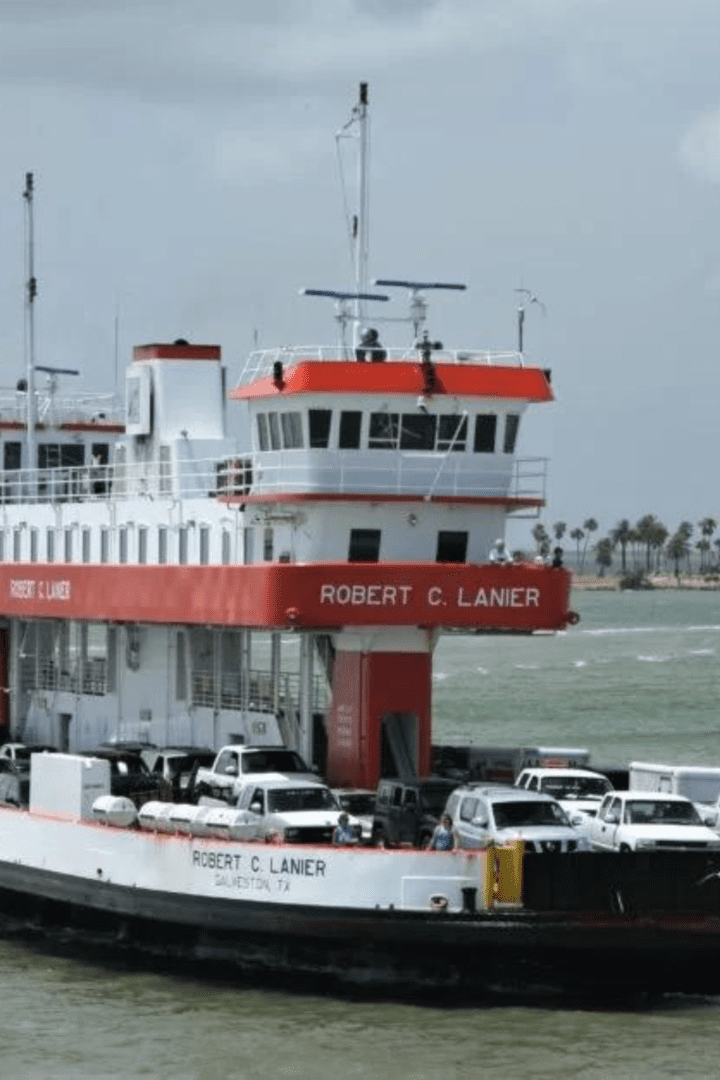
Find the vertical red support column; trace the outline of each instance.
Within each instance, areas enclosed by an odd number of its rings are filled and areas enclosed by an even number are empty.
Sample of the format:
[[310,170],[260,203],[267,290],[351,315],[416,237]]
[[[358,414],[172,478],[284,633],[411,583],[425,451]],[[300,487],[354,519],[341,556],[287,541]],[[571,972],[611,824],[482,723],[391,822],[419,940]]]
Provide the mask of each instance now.
[[430,652],[360,652],[337,650],[334,664],[332,701],[328,717],[327,775],[331,785],[375,788],[381,776],[383,733],[383,723],[395,715],[416,717],[415,724],[408,723],[408,730],[412,730],[416,745],[411,747],[420,777],[428,775],[431,768],[431,692],[432,656]]
[[10,636],[8,628],[0,628],[0,744],[10,739],[9,677],[9,652]]

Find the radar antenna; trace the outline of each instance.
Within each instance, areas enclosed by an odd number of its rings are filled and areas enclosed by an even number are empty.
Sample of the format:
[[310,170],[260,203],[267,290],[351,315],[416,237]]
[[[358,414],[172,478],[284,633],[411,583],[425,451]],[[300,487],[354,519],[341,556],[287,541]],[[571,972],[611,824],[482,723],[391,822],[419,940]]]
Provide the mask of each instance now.
[[[324,297],[336,300],[336,313],[335,317],[340,327],[340,344],[344,351],[347,347],[346,332],[348,322],[357,327],[360,318],[358,305],[360,301],[376,301],[387,302],[390,298],[386,295],[357,292],[345,292],[333,290],[307,288],[299,289],[299,295]],[[351,301],[355,307],[355,312],[351,311],[350,306]]]
[[410,289],[410,315],[408,321],[412,322],[414,331],[414,338],[418,338],[426,320],[428,303],[426,298],[421,294],[426,291],[441,289],[459,291],[466,291],[467,285],[459,283],[433,282],[424,282],[390,279],[374,279],[373,285],[383,287],[398,287]]

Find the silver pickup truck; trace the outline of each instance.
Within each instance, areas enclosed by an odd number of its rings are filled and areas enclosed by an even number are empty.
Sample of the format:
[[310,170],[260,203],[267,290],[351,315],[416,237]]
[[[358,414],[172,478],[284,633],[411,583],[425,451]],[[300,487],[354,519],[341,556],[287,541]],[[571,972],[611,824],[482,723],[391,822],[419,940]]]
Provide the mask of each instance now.
[[317,775],[296,752],[282,747],[231,745],[220,749],[211,767],[199,768],[195,780],[195,798],[213,798],[234,805],[244,787],[255,779],[269,778],[279,780],[287,778],[313,780],[317,782]]

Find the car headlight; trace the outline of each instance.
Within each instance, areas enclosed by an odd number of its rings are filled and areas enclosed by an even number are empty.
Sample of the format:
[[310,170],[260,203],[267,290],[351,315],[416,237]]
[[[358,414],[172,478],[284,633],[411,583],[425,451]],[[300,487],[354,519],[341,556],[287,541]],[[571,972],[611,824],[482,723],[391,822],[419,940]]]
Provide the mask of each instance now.
[[635,845],[635,850],[643,850],[654,849],[656,846],[656,842],[653,840],[646,839],[644,840],[638,840]]

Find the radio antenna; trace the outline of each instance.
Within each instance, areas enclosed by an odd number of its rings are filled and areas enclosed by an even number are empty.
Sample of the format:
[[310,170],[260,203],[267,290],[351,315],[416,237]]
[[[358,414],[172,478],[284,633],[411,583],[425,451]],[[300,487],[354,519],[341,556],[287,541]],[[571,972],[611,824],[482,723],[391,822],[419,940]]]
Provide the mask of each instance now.
[[26,468],[31,470],[35,468],[35,366],[34,325],[34,302],[37,295],[37,282],[34,271],[34,232],[33,209],[34,182],[33,173],[29,171],[26,175],[26,184],[24,192],[26,225],[26,267],[27,273],[25,303],[26,341],[26,445],[27,457]]

